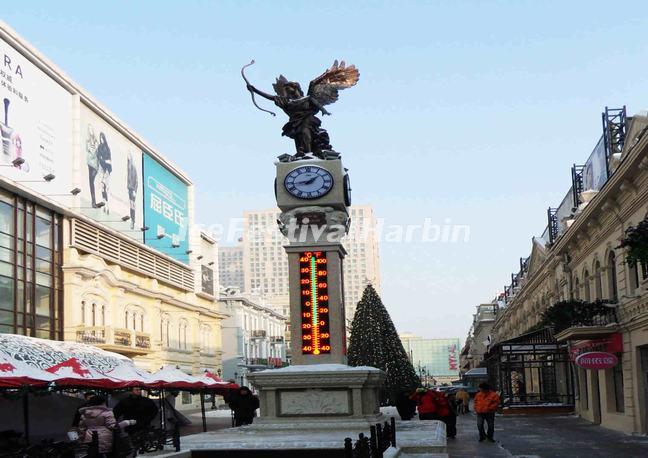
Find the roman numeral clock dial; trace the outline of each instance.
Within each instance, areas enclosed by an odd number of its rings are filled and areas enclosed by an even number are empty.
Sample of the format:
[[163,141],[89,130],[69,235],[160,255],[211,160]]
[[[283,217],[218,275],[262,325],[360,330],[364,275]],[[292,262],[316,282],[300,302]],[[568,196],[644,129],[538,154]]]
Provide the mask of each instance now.
[[316,199],[324,196],[333,188],[333,177],[327,170],[317,166],[302,166],[291,171],[284,179],[284,185],[287,191],[292,195],[301,199]]

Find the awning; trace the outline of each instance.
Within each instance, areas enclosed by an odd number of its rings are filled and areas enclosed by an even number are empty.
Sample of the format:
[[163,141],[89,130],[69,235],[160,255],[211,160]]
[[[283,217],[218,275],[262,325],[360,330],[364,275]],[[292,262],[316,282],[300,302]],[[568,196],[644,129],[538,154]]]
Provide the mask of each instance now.
[[45,386],[57,377],[47,372],[30,366],[22,362],[13,359],[0,352],[0,388],[18,388],[25,385],[36,386]]

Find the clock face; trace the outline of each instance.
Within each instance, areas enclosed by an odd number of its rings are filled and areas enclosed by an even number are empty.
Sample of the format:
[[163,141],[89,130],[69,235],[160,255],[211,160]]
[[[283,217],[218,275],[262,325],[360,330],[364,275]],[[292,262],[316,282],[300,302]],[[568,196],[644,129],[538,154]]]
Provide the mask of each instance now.
[[333,188],[333,177],[327,170],[317,166],[302,166],[293,170],[285,177],[284,186],[289,193],[298,198],[305,199],[317,199],[327,194]]

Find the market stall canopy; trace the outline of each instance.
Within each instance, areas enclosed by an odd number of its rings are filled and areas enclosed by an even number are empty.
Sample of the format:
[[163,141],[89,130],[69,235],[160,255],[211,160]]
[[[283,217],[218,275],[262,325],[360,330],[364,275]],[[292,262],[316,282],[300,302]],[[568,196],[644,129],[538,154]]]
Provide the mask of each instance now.
[[47,372],[30,366],[20,361],[16,361],[0,351],[0,388],[18,388],[25,385],[36,386],[45,386],[57,377]]
[[54,365],[46,369],[47,372],[53,374],[55,377],[54,381],[56,386],[68,388],[87,387],[103,389],[112,389],[124,387],[126,385],[125,381],[115,379],[105,375],[89,366],[84,365],[76,357],[72,357],[62,362]]
[[168,365],[151,375],[157,381],[156,388],[175,389],[198,390],[205,388],[205,383],[196,377],[187,374],[175,366]]
[[202,376],[196,378],[203,383],[208,390],[216,394],[223,395],[227,393],[230,390],[239,388],[238,384],[226,382],[216,375],[208,371],[205,371]]

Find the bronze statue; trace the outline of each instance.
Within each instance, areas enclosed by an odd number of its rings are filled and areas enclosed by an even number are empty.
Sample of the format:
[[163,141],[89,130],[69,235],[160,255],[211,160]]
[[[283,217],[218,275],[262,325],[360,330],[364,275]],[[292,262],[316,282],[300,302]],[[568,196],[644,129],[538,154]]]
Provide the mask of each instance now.
[[359,72],[354,65],[346,66],[344,61],[337,61],[321,75],[310,82],[308,92],[305,97],[299,83],[289,81],[281,74],[273,85],[276,95],[272,95],[259,90],[250,84],[244,73],[245,68],[254,64],[254,60],[241,69],[241,74],[251,94],[254,106],[275,116],[275,114],[258,106],[254,98],[254,93],[272,101],[289,116],[289,120],[283,127],[282,135],[294,139],[297,153],[294,158],[299,158],[311,153],[317,157],[325,159],[328,152],[333,152],[328,133],[325,129],[321,128],[321,120],[315,116],[320,112],[324,115],[331,115],[323,106],[336,102],[338,98],[338,91],[354,86],[358,82]]

